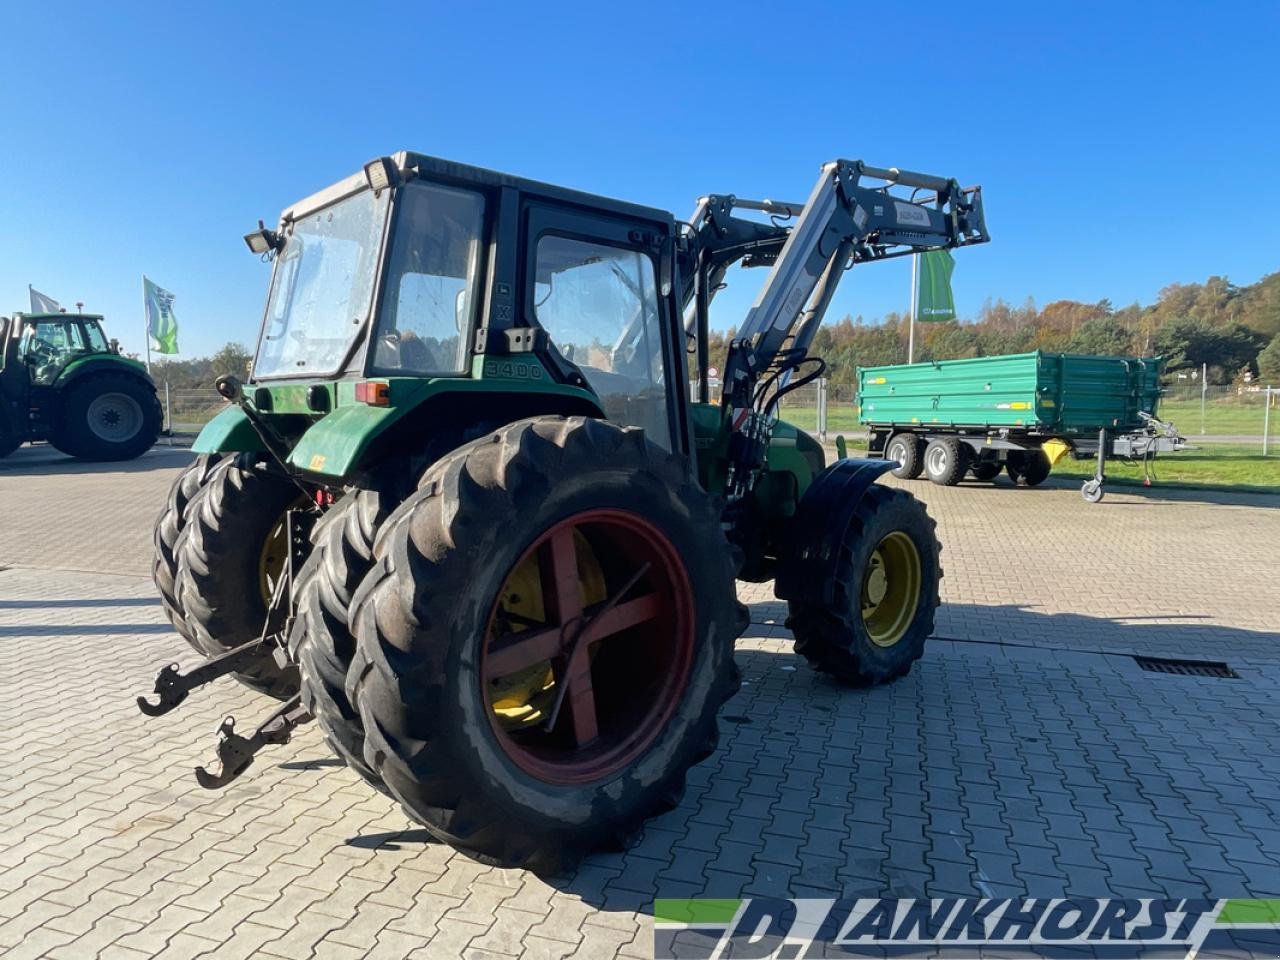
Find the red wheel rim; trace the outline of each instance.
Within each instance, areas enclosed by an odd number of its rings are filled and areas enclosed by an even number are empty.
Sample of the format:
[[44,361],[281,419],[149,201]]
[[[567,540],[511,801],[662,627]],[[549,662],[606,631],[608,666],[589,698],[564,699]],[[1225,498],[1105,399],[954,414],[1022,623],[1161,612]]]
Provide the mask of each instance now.
[[[694,606],[684,562],[668,538],[645,518],[620,509],[597,509],[570,516],[542,533],[510,569],[492,606],[480,661],[481,691],[492,728],[504,752],[519,768],[545,782],[563,784],[590,782],[610,776],[642,755],[666,726],[684,693],[694,653]],[[495,690],[512,677],[540,671],[545,663],[553,683],[544,693],[535,721],[516,728],[495,710]],[[510,586],[528,561],[536,563],[543,617],[514,628],[509,621]],[[604,598],[588,603],[586,583],[603,578]],[[598,561],[599,571],[584,568]]]

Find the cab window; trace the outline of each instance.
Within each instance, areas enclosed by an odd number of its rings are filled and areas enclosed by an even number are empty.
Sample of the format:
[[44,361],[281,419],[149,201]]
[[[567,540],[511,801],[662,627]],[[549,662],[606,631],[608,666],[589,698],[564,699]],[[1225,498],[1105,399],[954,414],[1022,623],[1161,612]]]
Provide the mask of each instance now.
[[535,264],[534,306],[537,322],[547,330],[555,350],[578,367],[600,399],[608,417],[615,422],[642,427],[651,440],[670,450],[672,446],[670,420],[666,397],[660,313],[653,260],[641,251],[556,235],[545,235],[537,241]]
[[482,195],[415,180],[405,187],[399,197],[373,366],[388,373],[457,374],[465,371],[469,347],[469,332],[476,300],[484,206]]

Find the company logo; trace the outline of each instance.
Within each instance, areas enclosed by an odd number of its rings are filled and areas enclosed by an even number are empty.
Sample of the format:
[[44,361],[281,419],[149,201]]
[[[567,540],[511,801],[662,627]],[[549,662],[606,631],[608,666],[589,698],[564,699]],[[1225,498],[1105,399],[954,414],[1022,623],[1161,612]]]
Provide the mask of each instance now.
[[731,958],[794,960],[819,957],[974,958],[981,956],[1041,958],[1085,958],[1179,960],[1280,955],[1280,900],[1027,898],[1023,899],[658,899],[654,906],[656,960]]

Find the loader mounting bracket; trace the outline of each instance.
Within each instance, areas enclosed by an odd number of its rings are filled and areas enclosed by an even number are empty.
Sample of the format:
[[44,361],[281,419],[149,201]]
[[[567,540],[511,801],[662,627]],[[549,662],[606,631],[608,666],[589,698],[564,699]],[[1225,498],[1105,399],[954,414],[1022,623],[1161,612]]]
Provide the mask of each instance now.
[[195,774],[200,786],[206,789],[219,789],[239,777],[251,764],[257,753],[267,745],[288,743],[296,727],[313,719],[312,715],[301,704],[301,695],[296,695],[281,705],[260,724],[250,736],[245,737],[235,733],[235,718],[230,716],[225,718],[219,729],[220,736],[217,751],[220,768],[217,773],[212,773],[203,766],[195,767]]

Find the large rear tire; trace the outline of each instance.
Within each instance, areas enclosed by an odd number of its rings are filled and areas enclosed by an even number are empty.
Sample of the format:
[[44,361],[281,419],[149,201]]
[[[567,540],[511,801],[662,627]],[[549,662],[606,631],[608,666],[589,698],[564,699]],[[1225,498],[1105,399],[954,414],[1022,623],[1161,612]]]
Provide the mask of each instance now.
[[294,587],[295,617],[288,641],[292,658],[299,666],[303,703],[316,719],[334,751],[367,781],[383,790],[380,777],[365,763],[363,755],[364,732],[360,717],[345,693],[347,674],[356,648],[348,616],[353,593],[373,565],[373,540],[394,499],[378,490],[360,490],[350,492],[332,507],[312,532],[312,551],[296,577]]
[[570,866],[593,847],[626,845],[646,819],[678,803],[689,767],[713,753],[718,739],[716,711],[739,687],[732,648],[748,617],[735,596],[731,552],[721,530],[718,503],[697,485],[687,462],[650,444],[640,430],[589,419],[547,416],[511,424],[444,457],[425,474],[421,488],[390,517],[378,539],[378,560],[353,600],[351,617],[358,643],[346,690],[364,722],[366,761],[410,813],[443,840],[484,861],[548,872]]
[[157,439],[163,420],[163,413],[153,385],[140,376],[127,373],[100,373],[88,375],[71,383],[66,389],[62,399],[62,410],[57,427],[50,441],[56,448],[76,458],[95,461],[122,461],[136,458],[152,447]]
[[[270,593],[278,577],[283,576],[289,547],[283,528],[286,512],[301,501],[299,489],[289,480],[256,464],[252,455],[245,454],[220,463],[189,504],[174,552],[177,558],[176,593],[177,607],[196,647],[212,658],[259,637],[265,624]],[[299,690],[297,667],[280,668],[269,653],[235,677],[249,687],[285,701]]]
[[906,674],[923,653],[926,640],[932,632],[939,599],[938,587],[942,574],[934,522],[921,502],[908,493],[876,484],[865,492],[843,537],[834,576],[835,588],[831,604],[790,601],[787,626],[795,635],[795,649],[817,669],[853,686],[868,686],[890,682]]
[[176,591],[177,563],[175,549],[185,522],[187,506],[199,491],[209,480],[221,457],[217,454],[201,454],[176,478],[169,491],[164,508],[157,520],[153,534],[155,551],[152,565],[153,579],[160,594],[164,610],[177,632],[196,649],[203,652],[183,618]]

